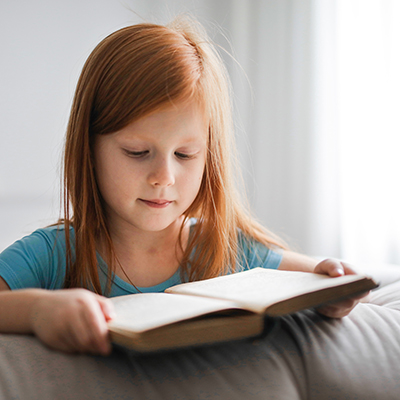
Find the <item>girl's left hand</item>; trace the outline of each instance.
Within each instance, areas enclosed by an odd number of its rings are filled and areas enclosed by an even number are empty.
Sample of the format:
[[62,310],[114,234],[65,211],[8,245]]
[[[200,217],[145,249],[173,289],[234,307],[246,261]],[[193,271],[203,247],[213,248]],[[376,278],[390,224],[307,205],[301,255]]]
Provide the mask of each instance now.
[[[317,309],[317,312],[323,315],[333,318],[341,318],[349,314],[352,310],[359,302],[363,298],[368,295],[368,292],[362,294],[339,301],[322,306]],[[332,277],[336,277],[344,275],[353,274],[357,273],[347,264],[334,259],[328,259],[319,263],[315,268],[313,272],[316,273],[328,275]]]

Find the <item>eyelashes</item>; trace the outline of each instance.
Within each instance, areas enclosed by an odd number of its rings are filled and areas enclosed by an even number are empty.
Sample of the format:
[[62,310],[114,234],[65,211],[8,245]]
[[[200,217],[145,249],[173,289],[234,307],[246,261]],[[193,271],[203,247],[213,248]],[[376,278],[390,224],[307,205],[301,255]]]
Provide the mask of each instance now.
[[[141,158],[145,158],[150,152],[148,150],[142,151],[132,151],[124,149],[124,151],[129,157],[141,159]],[[174,152],[175,156],[179,159],[183,160],[187,160],[195,158],[196,154],[190,154],[179,152]]]
[[124,149],[124,152],[129,156],[133,158],[142,158],[146,156],[149,152],[150,151],[131,151]]
[[191,154],[187,154],[179,152],[174,152],[175,156],[179,158],[184,160],[191,159],[195,157],[195,155]]

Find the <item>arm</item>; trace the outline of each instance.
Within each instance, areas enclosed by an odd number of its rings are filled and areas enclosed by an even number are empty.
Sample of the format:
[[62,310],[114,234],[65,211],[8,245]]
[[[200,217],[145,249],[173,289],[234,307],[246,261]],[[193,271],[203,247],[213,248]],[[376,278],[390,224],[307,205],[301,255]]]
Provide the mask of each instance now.
[[84,289],[72,289],[51,291],[40,289],[28,289],[11,291],[5,281],[0,277],[0,332],[7,333],[33,333],[43,342],[51,348],[67,352],[87,352],[107,354],[112,350],[108,338],[107,321],[111,319],[113,314],[112,303],[107,299]]
[[[328,275],[332,277],[336,277],[349,274],[355,274],[356,272],[353,268],[346,263],[332,259],[328,259],[318,263],[318,261],[310,257],[289,251],[284,251],[283,258],[281,263],[278,269],[285,270],[311,272]],[[326,305],[319,308],[316,310],[321,314],[333,318],[340,318],[348,315],[351,311],[359,302],[363,298],[369,294],[364,292],[364,294]]]
[[278,269],[282,270],[295,271],[313,272],[318,263],[318,261],[310,257],[297,253],[290,251],[283,251],[283,257]]

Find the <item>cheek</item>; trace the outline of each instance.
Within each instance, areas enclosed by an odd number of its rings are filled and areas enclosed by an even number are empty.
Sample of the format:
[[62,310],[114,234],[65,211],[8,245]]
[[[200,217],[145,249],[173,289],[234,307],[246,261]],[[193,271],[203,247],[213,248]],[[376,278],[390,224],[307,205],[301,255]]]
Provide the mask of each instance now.
[[97,163],[96,176],[100,192],[105,200],[118,198],[129,194],[136,181],[135,177],[133,177],[131,172],[127,169],[125,164],[120,159],[110,157],[108,158],[104,158],[101,163]]
[[186,175],[185,178],[185,185],[188,189],[196,194],[200,188],[205,168],[204,164],[199,164],[195,166],[194,165]]

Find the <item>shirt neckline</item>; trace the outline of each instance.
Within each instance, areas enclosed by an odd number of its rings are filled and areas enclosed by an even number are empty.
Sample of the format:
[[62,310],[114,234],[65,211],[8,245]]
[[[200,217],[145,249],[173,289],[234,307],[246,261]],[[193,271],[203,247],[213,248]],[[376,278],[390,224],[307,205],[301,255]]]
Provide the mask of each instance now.
[[[117,275],[114,275],[111,290],[111,295],[115,292],[114,285],[117,286],[124,291],[130,293],[135,293],[164,292],[168,288],[177,284],[182,283],[181,276],[181,269],[179,266],[173,275],[164,281],[152,286],[145,287],[141,287],[136,285],[134,286],[121,278]],[[98,260],[98,264],[106,278],[108,274],[108,266],[99,253],[96,250],[96,255]],[[195,218],[190,218],[189,221],[190,226],[189,237],[191,236],[193,227],[198,220]]]

